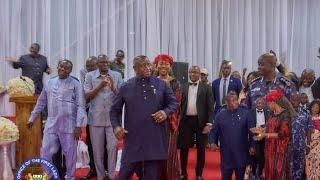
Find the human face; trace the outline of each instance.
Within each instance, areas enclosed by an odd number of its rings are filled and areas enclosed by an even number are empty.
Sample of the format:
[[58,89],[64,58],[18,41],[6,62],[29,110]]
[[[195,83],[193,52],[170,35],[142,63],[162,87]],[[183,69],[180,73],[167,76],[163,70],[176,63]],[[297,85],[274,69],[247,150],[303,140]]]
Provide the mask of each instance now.
[[275,71],[275,67],[273,65],[272,61],[273,61],[275,60],[271,57],[266,57],[264,58],[259,60],[258,63],[258,71],[260,75],[265,76],[269,74],[270,73]]
[[297,94],[292,94],[294,95],[291,95],[290,99],[291,105],[292,103],[293,108],[297,109],[299,107],[301,100],[301,95]]
[[33,44],[31,45],[29,50],[32,56],[37,56],[39,52],[39,46],[37,44]]
[[315,103],[317,104],[314,104],[311,108],[311,114],[315,115],[320,113],[320,108],[319,104]]
[[228,109],[232,110],[237,109],[239,105],[238,98],[236,95],[229,95],[231,96],[227,97],[227,102],[226,100],[228,108]]
[[275,113],[275,115],[279,115],[283,110],[283,108],[282,108],[277,104],[274,102],[269,102],[268,105],[269,109]]
[[170,63],[166,61],[159,61],[157,64],[157,68],[160,76],[164,76],[168,75],[171,67]]
[[136,75],[141,78],[146,78],[151,76],[151,73],[152,65],[149,60],[145,59],[140,59],[142,60],[139,60],[135,63],[134,68]]
[[58,70],[58,75],[60,79],[64,79],[68,77],[72,70],[72,65],[67,61],[60,61],[60,63],[59,63],[57,68]]
[[104,73],[108,71],[110,64],[110,63],[107,58],[99,58],[97,62],[97,65],[99,69],[100,73]]
[[122,62],[125,57],[124,54],[118,54],[116,57],[117,61]]
[[201,80],[203,83],[207,83],[208,81],[208,75],[207,74],[201,73]]
[[259,99],[257,99],[256,102],[256,108],[259,110],[261,110],[265,108],[265,100],[261,98]]
[[86,70],[89,72],[93,71],[97,69],[97,61],[95,60],[87,60],[86,63]]
[[314,81],[315,79],[315,75],[312,73],[305,73],[301,75],[302,86],[303,85],[305,87],[310,87]]
[[230,63],[226,63],[222,65],[221,70],[223,77],[228,77],[231,73],[231,64]]
[[200,78],[200,68],[197,66],[192,66],[189,71],[189,77],[192,82],[195,82],[199,80]]
[[256,77],[255,76],[251,74],[252,75],[248,76],[247,81],[249,85]]
[[308,104],[309,103],[308,96],[305,94],[301,94],[300,101],[302,105]]

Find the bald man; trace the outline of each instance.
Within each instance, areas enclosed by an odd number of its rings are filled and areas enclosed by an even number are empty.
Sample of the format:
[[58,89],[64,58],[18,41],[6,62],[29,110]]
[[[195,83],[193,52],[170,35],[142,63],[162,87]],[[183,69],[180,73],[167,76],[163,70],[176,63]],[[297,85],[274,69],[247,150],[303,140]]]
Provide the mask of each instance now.
[[197,179],[202,179],[202,173],[205,162],[205,148],[207,143],[208,135],[211,129],[214,112],[213,105],[213,98],[212,91],[210,86],[200,81],[200,68],[197,66],[192,66],[189,71],[189,75],[190,83],[182,85],[182,94],[181,115],[181,119],[179,129],[180,134],[178,140],[178,145],[180,149],[181,167],[181,175],[180,179],[188,179],[187,170],[188,153],[189,149],[193,144],[193,138],[196,134],[197,155],[196,176]]

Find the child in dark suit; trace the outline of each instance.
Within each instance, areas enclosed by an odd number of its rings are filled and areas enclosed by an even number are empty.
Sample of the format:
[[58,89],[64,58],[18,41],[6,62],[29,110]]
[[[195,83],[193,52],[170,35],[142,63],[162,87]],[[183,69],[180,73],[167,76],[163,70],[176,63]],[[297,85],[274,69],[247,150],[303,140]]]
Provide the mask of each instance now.
[[[265,141],[263,140],[256,142],[256,153],[253,157],[252,155],[252,173],[254,177],[257,177],[257,179],[262,178],[262,174],[264,166],[265,161],[264,152]],[[268,112],[266,109],[266,104],[265,99],[261,98],[258,98],[256,101],[256,108],[251,111],[254,118],[256,127],[264,127],[266,122],[268,119]]]

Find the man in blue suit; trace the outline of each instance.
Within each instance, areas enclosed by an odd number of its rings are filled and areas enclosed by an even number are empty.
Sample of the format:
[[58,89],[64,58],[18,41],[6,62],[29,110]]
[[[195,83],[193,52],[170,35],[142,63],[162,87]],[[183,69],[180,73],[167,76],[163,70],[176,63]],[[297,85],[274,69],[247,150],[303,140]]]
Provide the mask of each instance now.
[[240,79],[235,78],[231,76],[231,61],[225,60],[223,60],[221,66],[220,73],[220,78],[217,79],[212,82],[212,89],[214,97],[215,107],[215,115],[224,103],[224,97],[231,91],[237,92],[236,93],[238,96],[242,89],[243,88]]
[[213,144],[213,149],[218,149],[217,145],[218,139],[220,142],[221,164],[221,168],[222,180],[231,180],[232,178],[233,171],[235,171],[236,177],[237,180],[243,180],[246,166],[249,162],[249,154],[253,155],[255,153],[254,144],[252,137],[252,134],[249,129],[255,127],[254,120],[253,116],[248,109],[244,106],[239,106],[238,100],[238,96],[233,92],[231,92],[226,96],[227,108],[222,108],[220,112],[216,116],[212,133],[215,144]]
[[[136,168],[143,167],[143,175],[145,179],[150,180],[158,179],[163,166],[168,158],[168,124],[167,117],[171,115],[178,107],[178,102],[175,95],[166,82],[154,76],[151,76],[151,64],[146,56],[136,56],[133,61],[136,76],[130,79],[121,86],[113,102],[110,113],[110,118],[114,131],[115,136],[119,139],[124,139],[124,143],[119,176],[119,180],[130,180],[133,173]],[[124,111],[124,127],[121,126],[122,118],[123,106],[125,106]]]

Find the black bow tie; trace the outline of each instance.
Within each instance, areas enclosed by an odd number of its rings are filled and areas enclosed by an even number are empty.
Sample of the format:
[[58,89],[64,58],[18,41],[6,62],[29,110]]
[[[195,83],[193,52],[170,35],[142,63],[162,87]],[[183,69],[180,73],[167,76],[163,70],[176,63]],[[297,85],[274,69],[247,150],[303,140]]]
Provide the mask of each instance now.
[[197,86],[197,85],[196,81],[195,83],[189,82],[189,85]]
[[263,113],[263,110],[257,110],[258,113]]

